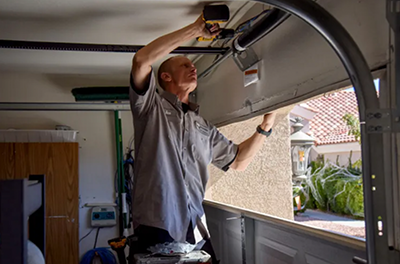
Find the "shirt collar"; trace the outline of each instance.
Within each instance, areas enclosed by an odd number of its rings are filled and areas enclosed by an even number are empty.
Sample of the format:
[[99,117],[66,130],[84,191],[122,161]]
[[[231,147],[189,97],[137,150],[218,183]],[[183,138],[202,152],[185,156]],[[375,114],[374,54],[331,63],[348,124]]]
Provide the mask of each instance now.
[[[161,95],[164,98],[172,104],[182,110],[182,103],[175,94],[173,94],[167,91],[163,91]],[[192,112],[198,113],[199,109],[199,105],[195,104],[196,103],[189,102],[189,110],[194,111]]]

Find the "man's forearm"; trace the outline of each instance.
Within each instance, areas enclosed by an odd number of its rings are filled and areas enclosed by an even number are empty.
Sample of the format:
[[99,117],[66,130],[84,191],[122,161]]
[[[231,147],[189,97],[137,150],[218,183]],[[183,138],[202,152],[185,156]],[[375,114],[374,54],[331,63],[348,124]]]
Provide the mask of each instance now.
[[[240,144],[238,148],[238,152],[236,157],[234,161],[229,168],[240,171],[244,171],[248,166],[262,146],[265,141],[266,136],[259,133],[255,132],[252,136]],[[264,116],[263,121],[260,126],[264,131],[268,131],[272,128],[275,119],[276,113],[269,113]]]
[[134,61],[142,66],[146,66],[150,67],[153,63],[169,54],[169,53],[182,44],[202,34],[199,28],[196,24],[191,24],[183,28],[158,38],[147,45],[138,51],[134,57]]
[[232,169],[239,171],[244,171],[251,162],[252,161],[254,157],[260,149],[265,141],[266,137],[262,135],[257,132],[255,132],[252,136],[243,142],[238,146],[238,153],[234,162],[231,166]]

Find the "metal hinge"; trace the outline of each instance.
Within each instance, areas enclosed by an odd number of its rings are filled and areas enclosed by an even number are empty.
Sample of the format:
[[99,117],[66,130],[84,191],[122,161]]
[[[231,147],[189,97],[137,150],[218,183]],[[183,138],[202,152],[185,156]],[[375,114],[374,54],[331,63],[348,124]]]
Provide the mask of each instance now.
[[361,124],[365,124],[366,125],[367,133],[380,133],[391,132],[392,130],[392,109],[368,109],[367,112],[365,122],[361,122]]

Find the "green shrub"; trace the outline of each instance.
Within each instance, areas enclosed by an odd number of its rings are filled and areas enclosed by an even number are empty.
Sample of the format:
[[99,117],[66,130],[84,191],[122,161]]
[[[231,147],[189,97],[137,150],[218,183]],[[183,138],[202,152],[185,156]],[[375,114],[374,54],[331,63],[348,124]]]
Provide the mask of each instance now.
[[353,164],[349,163],[348,167],[340,166],[337,164],[325,164],[321,161],[311,162],[311,169],[307,184],[306,189],[310,195],[307,205],[307,208],[313,209],[317,208],[321,210],[329,210],[336,213],[356,216],[359,217],[364,217],[363,194],[361,168],[361,162],[357,162]]
[[318,193],[312,192],[313,196],[314,194],[315,203],[316,207],[321,210],[326,210],[327,208],[327,199],[326,192],[324,186],[322,182],[323,178],[314,177],[312,180],[316,189],[316,192]]
[[348,185],[350,184],[342,179],[338,179],[338,181],[337,179],[332,187],[332,192],[331,197],[329,202],[330,208],[331,211],[340,214],[348,214],[349,212],[347,209]]
[[326,208],[326,195],[321,181],[324,179],[323,174],[321,175],[323,169],[325,165],[322,158],[322,160],[319,160],[311,162],[311,176],[309,180],[307,182],[308,184],[310,197],[309,202],[307,206],[312,209],[317,208],[323,210],[327,209]]
[[364,211],[363,194],[363,190],[362,179],[359,180],[354,182],[354,183],[351,189],[349,190],[348,201],[347,203],[349,211],[350,211],[351,215],[359,217],[364,217]]
[[310,191],[309,194],[309,199],[306,206],[307,209],[317,209],[316,201],[314,197],[311,193]]

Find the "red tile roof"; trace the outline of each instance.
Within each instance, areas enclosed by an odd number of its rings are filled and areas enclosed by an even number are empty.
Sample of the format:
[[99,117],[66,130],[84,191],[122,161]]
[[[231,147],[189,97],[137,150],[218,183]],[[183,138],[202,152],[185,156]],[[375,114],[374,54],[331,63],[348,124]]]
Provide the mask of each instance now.
[[356,142],[355,136],[348,135],[348,129],[345,122],[342,118],[345,114],[349,113],[358,116],[358,106],[355,93],[354,91],[348,91],[344,90],[339,92],[333,93],[310,101],[306,103],[308,107],[319,111],[310,121],[310,129],[316,141],[316,145],[325,145],[332,144]]

